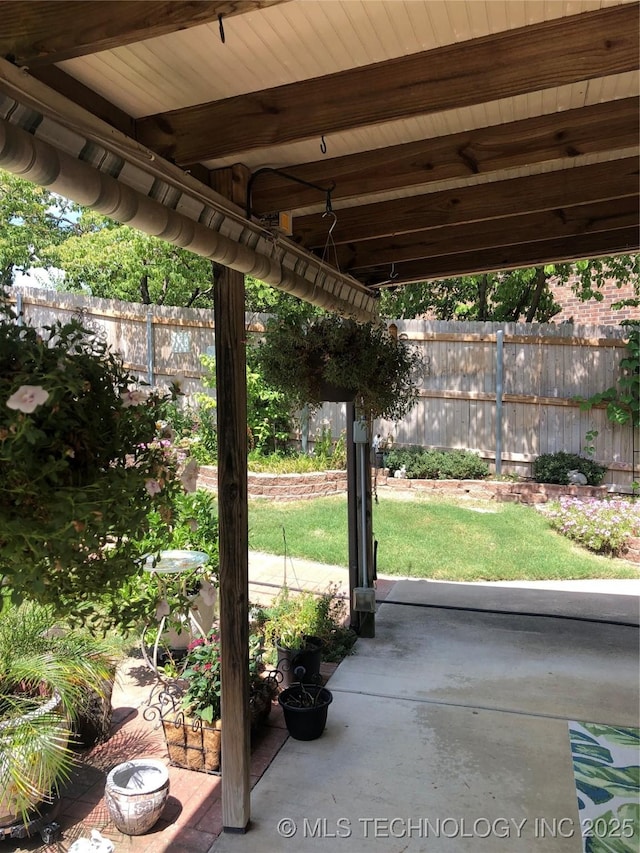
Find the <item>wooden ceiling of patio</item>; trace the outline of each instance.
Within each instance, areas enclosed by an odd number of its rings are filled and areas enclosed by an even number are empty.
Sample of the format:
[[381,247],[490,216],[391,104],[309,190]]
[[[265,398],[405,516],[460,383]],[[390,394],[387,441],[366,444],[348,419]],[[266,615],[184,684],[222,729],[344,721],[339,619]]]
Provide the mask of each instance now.
[[[282,210],[293,212],[293,240],[370,287],[638,250],[639,244],[638,127],[639,3],[614,0],[511,4],[493,0],[465,4],[444,0],[315,0],[226,0],[222,2],[36,2],[3,2],[0,54],[59,92],[220,192],[241,175],[252,180],[246,208],[254,218]],[[325,193],[298,180],[328,189],[337,221],[330,235]],[[265,170],[277,167],[299,181]],[[379,32],[383,12],[390,31]]]

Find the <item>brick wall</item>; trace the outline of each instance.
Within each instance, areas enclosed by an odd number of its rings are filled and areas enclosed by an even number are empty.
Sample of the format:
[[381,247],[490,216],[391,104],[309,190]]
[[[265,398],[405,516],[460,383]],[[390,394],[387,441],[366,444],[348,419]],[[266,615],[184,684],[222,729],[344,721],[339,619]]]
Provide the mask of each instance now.
[[640,316],[638,309],[629,307],[613,311],[611,305],[621,300],[634,297],[634,289],[632,283],[618,288],[612,280],[605,283],[601,291],[604,297],[601,302],[594,299],[584,302],[580,301],[572,290],[570,284],[565,286],[552,285],[551,289],[553,297],[562,306],[562,311],[551,319],[553,323],[571,322],[582,325],[618,325],[622,319],[636,319]]
[[[400,479],[385,476],[379,472],[377,479],[378,490],[408,490],[438,494],[450,494],[504,502],[515,502],[529,504],[536,504],[558,499],[565,495],[585,498],[592,497],[604,497],[607,493],[607,486],[563,486],[525,481],[519,482],[472,480],[434,480]],[[345,470],[300,474],[248,473],[248,491],[251,498],[268,498],[274,500],[298,500],[347,493],[347,475]],[[217,469],[213,466],[200,466],[198,488],[217,490]]]

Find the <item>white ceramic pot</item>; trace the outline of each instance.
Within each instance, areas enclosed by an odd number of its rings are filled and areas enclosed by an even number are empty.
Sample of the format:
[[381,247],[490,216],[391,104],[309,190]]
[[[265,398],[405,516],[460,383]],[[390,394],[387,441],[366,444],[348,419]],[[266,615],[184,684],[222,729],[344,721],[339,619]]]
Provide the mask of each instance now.
[[160,760],[143,758],[132,760],[116,766],[108,773],[105,789],[105,799],[109,815],[118,829],[128,835],[140,835],[152,828],[159,818],[164,807],[169,793],[169,779],[167,767]]

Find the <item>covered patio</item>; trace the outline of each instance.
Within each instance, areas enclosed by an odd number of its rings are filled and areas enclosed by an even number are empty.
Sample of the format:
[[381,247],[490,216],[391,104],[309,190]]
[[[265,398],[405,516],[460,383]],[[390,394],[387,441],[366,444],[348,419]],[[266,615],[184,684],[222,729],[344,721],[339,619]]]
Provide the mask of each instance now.
[[[577,774],[573,764],[576,734],[584,724],[597,728],[603,749],[607,732],[638,728],[639,687],[638,666],[639,584],[637,580],[471,584],[382,578],[379,583],[376,640],[358,640],[356,654],[343,660],[327,681],[334,697],[322,739],[306,743],[289,738],[277,706],[251,752],[252,813],[250,831],[243,835],[223,833],[221,778],[170,766],[170,796],[159,822],[146,835],[126,837],[113,826],[104,802],[104,775],[116,763],[135,755],[164,757],[166,746],[153,720],[146,720],[150,673],[135,658],[125,662],[114,696],[114,735],[84,756],[64,794],[59,821],[64,832],[58,845],[43,846],[40,839],[18,843],[20,853],[57,853],[97,828],[121,850],[137,853],[228,853],[315,850],[322,844],[334,851],[408,851],[526,853],[539,848],[556,853],[583,853],[583,838],[592,830],[597,839],[612,841],[611,832],[592,810],[578,810]],[[291,586],[322,591],[331,581],[348,590],[348,571],[295,559]],[[250,593],[253,601],[271,592],[283,573],[282,558],[250,553]],[[636,850],[637,814],[623,807],[617,839],[624,852]],[[590,783],[611,795],[619,756],[613,768],[604,759]],[[614,795],[600,805],[603,813],[635,797],[631,789],[626,799]],[[626,753],[637,762],[637,746]]]
[[[638,3],[613,0],[520,3],[401,0],[246,0],[242,2],[3,2],[0,71],[0,166],[126,223],[210,258],[215,267],[215,316],[218,389],[221,612],[223,643],[223,825],[233,834],[252,826],[246,671],[248,582],[243,281],[247,273],[312,303],[361,321],[375,318],[379,288],[438,278],[638,250]],[[341,756],[356,767],[356,755],[375,755],[375,728],[363,725]],[[312,790],[327,771],[294,760]],[[394,705],[426,739],[425,726],[404,699]],[[392,631],[398,614],[409,608],[382,609],[380,623]],[[604,709],[596,705],[575,706],[575,714],[603,719]],[[620,701],[620,725],[628,722],[631,692]],[[256,793],[256,807],[263,817],[273,804]],[[367,719],[370,705],[355,697],[357,716]],[[525,710],[536,720],[547,712],[535,703]],[[504,713],[497,696],[489,715]],[[482,712],[489,729],[504,731]]]

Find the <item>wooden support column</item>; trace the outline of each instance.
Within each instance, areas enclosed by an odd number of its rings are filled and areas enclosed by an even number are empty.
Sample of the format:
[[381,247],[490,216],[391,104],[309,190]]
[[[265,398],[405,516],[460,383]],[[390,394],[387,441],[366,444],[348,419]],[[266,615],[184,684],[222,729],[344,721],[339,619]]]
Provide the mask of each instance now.
[[349,623],[351,628],[359,634],[360,628],[360,613],[354,609],[354,589],[360,585],[359,578],[358,510],[356,447],[353,436],[353,428],[355,420],[355,404],[351,402],[346,402],[346,438],[347,460],[347,503],[348,525],[348,555],[349,577]]
[[225,832],[245,832],[250,818],[250,735],[248,649],[248,518],[247,487],[247,420],[244,274],[222,267],[216,267],[214,289],[215,344],[217,394],[220,608],[222,702],[222,808],[223,824]]

